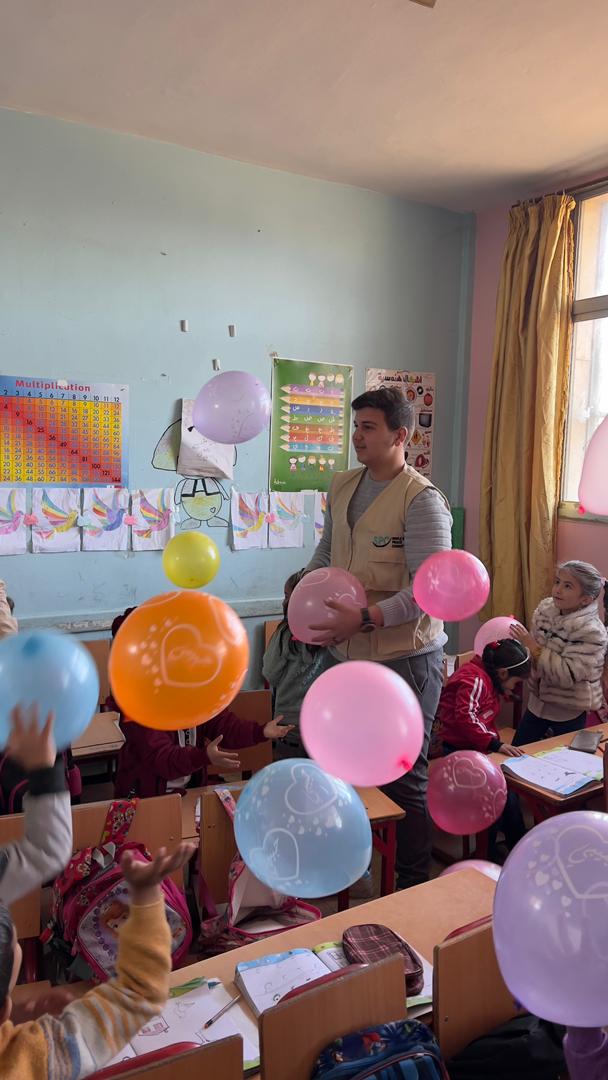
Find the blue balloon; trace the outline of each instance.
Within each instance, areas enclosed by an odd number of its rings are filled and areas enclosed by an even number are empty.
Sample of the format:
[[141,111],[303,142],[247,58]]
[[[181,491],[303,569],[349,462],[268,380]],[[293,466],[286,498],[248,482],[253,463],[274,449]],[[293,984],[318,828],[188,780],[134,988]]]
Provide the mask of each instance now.
[[6,745],[10,731],[10,713],[16,705],[38,704],[41,724],[45,721],[49,710],[55,713],[54,735],[58,751],[67,748],[87,727],[96,710],[99,699],[99,682],[97,670],[88,650],[71,637],[52,631],[32,631],[19,633],[0,641],[0,749]]
[[360,798],[350,785],[326,773],[312,760],[288,759],[273,763],[255,774],[245,786],[239,798],[235,818],[235,835],[238,848],[249,869],[262,882],[281,893],[311,898],[335,894],[353,884],[369,867],[372,849],[372,836],[368,815]]

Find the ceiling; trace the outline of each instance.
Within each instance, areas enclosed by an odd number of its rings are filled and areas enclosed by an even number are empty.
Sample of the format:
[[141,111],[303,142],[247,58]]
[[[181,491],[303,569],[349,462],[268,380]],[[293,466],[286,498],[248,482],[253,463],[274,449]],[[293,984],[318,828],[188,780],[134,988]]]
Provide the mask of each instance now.
[[438,0],[434,10],[403,0],[0,0],[0,105],[152,138],[297,173],[362,186],[460,210],[477,209],[597,173],[608,167],[608,96],[604,68],[608,35],[608,1],[600,0]]

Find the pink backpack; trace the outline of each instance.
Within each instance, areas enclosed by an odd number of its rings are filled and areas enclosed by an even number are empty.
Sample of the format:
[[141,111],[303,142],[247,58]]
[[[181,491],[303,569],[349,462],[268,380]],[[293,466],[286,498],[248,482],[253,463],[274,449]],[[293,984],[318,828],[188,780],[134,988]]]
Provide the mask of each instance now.
[[[258,880],[250,871],[237,851],[232,860],[229,871],[228,900],[221,912],[215,904],[203,876],[199,873],[199,898],[202,914],[208,916],[201,920],[199,944],[204,952],[213,955],[272,936],[285,930],[321,919],[321,910],[298,899],[276,892]],[[227,788],[217,788],[216,793],[228,815],[233,821],[237,803]],[[271,928],[263,929],[263,921],[274,923]]]
[[[139,800],[115,800],[110,804],[99,847],[83,849],[75,854],[65,870],[54,882],[51,919],[41,941],[51,943],[59,953],[63,952],[67,967],[71,959],[80,956],[89,968],[93,979],[102,983],[115,975],[118,949],[118,929],[128,916],[129,906],[128,888],[119,865],[124,851],[133,851],[138,859],[148,862],[152,860],[144,845],[126,841]],[[192,925],[184,894],[170,879],[162,883],[166,914],[172,937],[172,960],[174,969],[186,958],[192,939]],[[78,976],[83,977],[82,966]]]

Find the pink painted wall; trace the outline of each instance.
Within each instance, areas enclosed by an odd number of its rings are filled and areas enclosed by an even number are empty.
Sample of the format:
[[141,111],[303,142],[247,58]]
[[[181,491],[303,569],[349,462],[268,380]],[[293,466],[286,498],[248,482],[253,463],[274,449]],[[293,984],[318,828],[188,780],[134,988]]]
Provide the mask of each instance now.
[[[479,541],[479,520],[480,484],[485,422],[492,362],[496,296],[508,223],[508,207],[501,207],[477,214],[476,244],[471,335],[471,351],[464,495],[465,515],[465,547],[477,554]],[[561,519],[558,526],[558,558],[563,559],[574,558],[586,560],[597,566],[604,575],[608,577],[608,526],[600,523]],[[471,648],[475,632],[479,624],[477,618],[461,624],[459,646],[461,652]]]

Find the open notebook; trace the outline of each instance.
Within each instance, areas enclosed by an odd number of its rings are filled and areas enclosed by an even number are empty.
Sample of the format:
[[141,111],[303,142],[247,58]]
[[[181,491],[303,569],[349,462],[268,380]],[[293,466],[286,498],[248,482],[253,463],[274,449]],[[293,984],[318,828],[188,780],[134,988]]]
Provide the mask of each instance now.
[[259,1042],[257,1024],[250,1019],[238,1003],[206,1030],[202,1025],[231,1000],[231,996],[219,980],[195,979],[188,983],[172,989],[170,998],[161,1015],[149,1022],[109,1065],[180,1042],[198,1042],[202,1044],[219,1040],[234,1035],[241,1035],[243,1043],[244,1071],[258,1069],[260,1062]]
[[[327,975],[328,971],[333,971],[350,966],[339,942],[327,942],[310,949],[296,949],[277,954],[271,954],[252,961],[242,962],[236,966],[235,984],[256,1016],[275,1005],[292,990]],[[432,966],[422,958],[424,973],[424,985],[420,995],[415,998],[408,998],[408,1016],[415,1016],[427,1011],[432,999]]]
[[603,758],[583,752],[572,750],[567,747],[561,747],[550,751],[542,751],[533,756],[525,756],[507,759],[502,765],[503,770],[517,777],[546,790],[566,797],[590,784],[603,780]]

